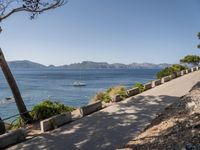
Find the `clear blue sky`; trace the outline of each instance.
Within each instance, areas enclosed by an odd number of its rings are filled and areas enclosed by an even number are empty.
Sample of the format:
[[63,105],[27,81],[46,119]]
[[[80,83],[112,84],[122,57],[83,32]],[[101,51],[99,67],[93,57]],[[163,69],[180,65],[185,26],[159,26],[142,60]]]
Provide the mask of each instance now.
[[110,0],[69,0],[68,4],[60,8],[42,14],[34,20],[29,20],[29,15],[22,13],[14,15],[1,23],[4,32],[0,35],[0,45],[4,52],[7,60],[29,60],[48,65],[53,64],[58,65],[76,62],[80,62],[84,60],[97,61],[105,61],[111,63],[117,62],[126,64],[134,62],[171,63],[177,63],[180,58],[188,54],[200,54],[200,49],[196,48],[199,41],[196,36],[200,29],[200,0]]

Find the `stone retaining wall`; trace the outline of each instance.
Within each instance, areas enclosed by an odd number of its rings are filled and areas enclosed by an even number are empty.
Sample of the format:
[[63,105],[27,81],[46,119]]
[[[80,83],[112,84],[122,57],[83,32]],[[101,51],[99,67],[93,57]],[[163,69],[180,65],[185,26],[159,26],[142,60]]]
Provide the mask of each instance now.
[[181,76],[181,72],[176,72],[176,77],[180,77]]
[[195,68],[194,66],[192,69],[191,67],[191,72],[193,72],[197,70],[196,66]]
[[170,75],[170,80],[175,79],[176,78],[176,74],[175,73]]
[[161,80],[162,84],[163,83],[167,82],[171,80],[170,76],[165,76],[167,77],[163,77]]
[[155,87],[161,84],[161,79],[157,79],[157,80],[152,81],[152,87]]
[[185,75],[186,74],[186,70],[182,70],[181,72],[181,76]]
[[67,123],[72,121],[71,113],[70,112],[66,112],[66,113],[61,114],[51,117],[40,122],[41,131],[44,132],[57,128],[60,126],[61,126]]
[[118,102],[123,100],[123,98],[118,94],[112,97],[112,102]]
[[103,102],[99,101],[97,102],[96,102],[92,104],[85,106],[81,107],[80,110],[82,116],[85,116],[97,111],[101,109],[102,109],[102,103]]
[[187,73],[191,73],[191,69],[187,69],[186,72]]
[[152,83],[147,83],[145,84],[144,85],[144,89],[145,91],[151,89],[152,87]]
[[16,129],[18,130],[11,131],[7,133],[0,135],[0,149],[2,149],[12,145],[16,144],[20,142],[25,141],[26,133],[25,135],[25,130],[21,128],[22,129]]
[[134,88],[127,90],[128,97],[129,97],[139,94],[140,92],[139,88],[135,87],[137,88]]

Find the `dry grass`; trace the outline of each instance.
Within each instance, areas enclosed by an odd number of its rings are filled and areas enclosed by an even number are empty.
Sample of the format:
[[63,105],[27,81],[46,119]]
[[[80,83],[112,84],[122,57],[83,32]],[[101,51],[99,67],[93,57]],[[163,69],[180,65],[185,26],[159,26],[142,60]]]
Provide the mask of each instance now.
[[123,86],[117,86],[110,88],[104,92],[100,92],[96,93],[96,94],[90,101],[90,103],[93,103],[100,100],[101,101],[103,101],[107,103],[111,102],[112,98],[113,97],[118,94],[123,98],[126,98],[127,96],[126,88]]
[[108,91],[108,93],[109,97],[113,97],[118,94],[124,98],[128,97],[127,96],[126,89],[124,86],[117,86],[112,88]]

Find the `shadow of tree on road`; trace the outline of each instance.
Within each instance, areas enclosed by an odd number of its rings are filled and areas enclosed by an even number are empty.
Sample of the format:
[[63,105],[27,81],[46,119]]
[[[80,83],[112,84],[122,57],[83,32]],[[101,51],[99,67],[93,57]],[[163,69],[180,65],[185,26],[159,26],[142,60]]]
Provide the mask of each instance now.
[[106,108],[100,111],[83,118],[61,127],[51,132],[43,134],[42,135],[15,146],[15,149],[64,149],[74,149],[72,150],[81,149],[112,149],[121,148],[141,131],[145,128],[146,125],[150,123],[151,120],[155,118],[157,114],[161,112],[168,106],[180,98],[178,97],[173,97],[165,95],[155,96],[143,96],[139,95],[116,104]]

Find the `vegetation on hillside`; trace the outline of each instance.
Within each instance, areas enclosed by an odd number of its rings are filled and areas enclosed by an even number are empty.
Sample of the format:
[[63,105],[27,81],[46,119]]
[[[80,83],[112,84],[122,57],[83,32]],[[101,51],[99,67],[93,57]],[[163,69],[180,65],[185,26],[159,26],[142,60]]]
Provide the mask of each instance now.
[[54,102],[47,100],[44,101],[34,106],[31,112],[31,116],[32,116],[34,120],[40,120],[48,118],[55,115],[60,114],[64,112],[67,112],[75,110],[75,108],[69,106],[65,106],[65,105],[59,102]]
[[136,82],[134,86],[135,87],[139,88],[140,93],[141,93],[145,91],[143,84],[139,82]]
[[159,71],[156,75],[158,79],[159,79],[166,76],[173,74],[174,74],[179,71],[181,71],[186,69],[188,68],[184,66],[179,64],[175,64],[169,67],[167,67]]

